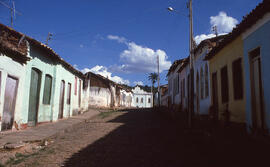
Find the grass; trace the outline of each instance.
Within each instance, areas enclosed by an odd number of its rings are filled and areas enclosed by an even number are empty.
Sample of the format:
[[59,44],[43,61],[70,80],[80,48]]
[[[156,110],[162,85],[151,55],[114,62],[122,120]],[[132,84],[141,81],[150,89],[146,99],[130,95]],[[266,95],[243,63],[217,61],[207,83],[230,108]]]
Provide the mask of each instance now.
[[[19,164],[22,162],[23,162],[30,157],[35,156],[37,156],[41,154],[42,153],[44,153],[51,154],[56,152],[52,149],[47,148],[43,148],[41,149],[37,152],[31,154],[27,154],[17,153],[16,152],[15,157],[11,157],[5,164],[6,165],[12,165],[10,166]],[[4,165],[0,164],[0,167],[4,167]],[[37,163],[36,166],[38,166],[38,162],[35,163]]]
[[102,112],[98,115],[98,116],[103,119],[110,116],[117,111],[112,110],[114,111]]

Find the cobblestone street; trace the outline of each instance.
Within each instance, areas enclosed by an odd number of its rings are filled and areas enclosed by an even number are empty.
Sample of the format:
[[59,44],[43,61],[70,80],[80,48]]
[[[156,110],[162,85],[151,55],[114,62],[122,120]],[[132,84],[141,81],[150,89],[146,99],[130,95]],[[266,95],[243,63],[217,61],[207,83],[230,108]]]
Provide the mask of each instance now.
[[227,134],[206,131],[198,128],[192,131],[188,130],[182,122],[184,120],[172,120],[169,116],[162,113],[153,112],[145,110],[136,110],[127,112],[110,112],[102,113],[73,127],[73,128],[48,140],[50,144],[36,152],[25,155],[20,154],[16,155],[15,159],[11,159],[8,165],[13,166],[79,166],[102,167],[108,166],[127,167],[147,167],[158,166],[162,167],[191,166],[205,166],[209,167],[224,166],[266,166],[267,158],[270,152],[270,147],[269,142],[248,137],[243,134],[233,135],[228,136]]

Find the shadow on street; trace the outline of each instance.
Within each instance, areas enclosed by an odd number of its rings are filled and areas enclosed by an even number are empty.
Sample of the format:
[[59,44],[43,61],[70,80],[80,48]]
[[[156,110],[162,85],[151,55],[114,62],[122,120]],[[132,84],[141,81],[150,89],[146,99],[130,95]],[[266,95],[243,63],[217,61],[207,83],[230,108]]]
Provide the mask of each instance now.
[[241,134],[234,134],[224,133],[220,131],[211,132],[204,129],[196,128],[196,130],[188,130],[183,122],[185,122],[184,118],[172,119],[167,115],[163,113],[151,112],[147,110],[132,110],[108,122],[112,123],[114,122],[125,124],[118,128],[94,143],[81,150],[65,162],[65,166],[109,167],[174,167],[179,166],[183,167],[196,166],[214,167],[243,166],[269,166],[268,158],[270,154],[270,147],[269,143],[265,141],[256,140],[248,136]]

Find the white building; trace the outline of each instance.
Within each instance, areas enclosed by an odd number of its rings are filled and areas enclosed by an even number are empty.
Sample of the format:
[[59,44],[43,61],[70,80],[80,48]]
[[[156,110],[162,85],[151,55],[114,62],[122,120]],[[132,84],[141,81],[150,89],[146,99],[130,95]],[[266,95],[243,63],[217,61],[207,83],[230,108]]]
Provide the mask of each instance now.
[[143,90],[138,86],[137,86],[133,89],[132,90],[133,94],[132,107],[143,108],[151,108],[153,106],[152,103],[152,93],[148,92],[147,92]]
[[216,46],[217,42],[219,42],[226,36],[220,36],[209,39],[207,39],[203,41],[199,44],[195,50],[194,63],[194,92],[195,96],[194,103],[194,112],[198,115],[208,115],[209,109],[211,104],[210,87],[210,82],[209,65],[208,61],[204,61],[205,57],[210,50],[215,46]]

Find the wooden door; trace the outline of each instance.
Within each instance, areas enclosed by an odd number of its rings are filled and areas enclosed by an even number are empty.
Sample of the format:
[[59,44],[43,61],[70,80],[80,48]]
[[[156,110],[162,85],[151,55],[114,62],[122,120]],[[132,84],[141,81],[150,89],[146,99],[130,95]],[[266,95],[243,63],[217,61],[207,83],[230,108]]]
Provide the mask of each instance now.
[[218,107],[219,109],[218,104],[218,85],[217,78],[217,74],[216,72],[212,74],[212,96],[213,100],[212,98],[213,105],[212,112],[214,120],[218,120]]
[[60,94],[59,108],[58,119],[62,119],[63,118],[64,106],[64,102],[65,88],[65,83],[62,79],[61,83]]
[[79,89],[78,102],[79,108],[81,105],[81,80],[79,80]]
[[5,94],[4,105],[3,115],[2,122],[1,130],[3,131],[7,130],[12,129],[13,124],[14,120],[14,115],[16,100],[17,91],[18,85],[18,81],[17,79],[10,76],[8,76],[6,82]]
[[71,100],[71,83],[68,83],[67,94],[67,110],[69,114],[70,117],[71,114],[71,106],[70,108]]
[[31,81],[30,86],[29,103],[28,121],[28,126],[35,126],[38,121],[37,119],[38,117],[39,99],[40,94],[41,72],[37,69],[33,68],[31,72]]
[[261,73],[261,60],[259,51],[255,52],[255,54],[250,57],[250,63],[251,69],[250,67],[251,73],[251,95],[252,107],[252,119],[253,127],[256,128],[264,129],[265,125],[264,105],[263,94],[262,80]]

